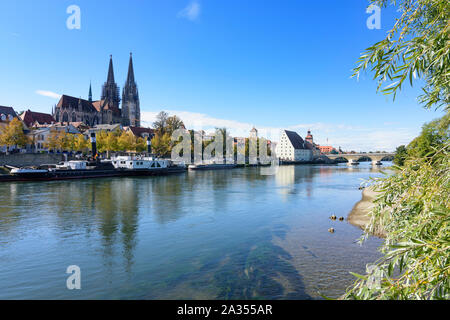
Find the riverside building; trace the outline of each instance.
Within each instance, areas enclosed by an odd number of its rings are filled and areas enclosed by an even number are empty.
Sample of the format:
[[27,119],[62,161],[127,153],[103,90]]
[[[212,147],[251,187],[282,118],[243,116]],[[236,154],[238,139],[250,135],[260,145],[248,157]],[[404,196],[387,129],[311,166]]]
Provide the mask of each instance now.
[[283,130],[281,135],[280,140],[276,147],[276,153],[278,158],[282,160],[289,161],[313,161],[313,150],[306,144],[310,144],[302,139],[298,133],[291,131]]

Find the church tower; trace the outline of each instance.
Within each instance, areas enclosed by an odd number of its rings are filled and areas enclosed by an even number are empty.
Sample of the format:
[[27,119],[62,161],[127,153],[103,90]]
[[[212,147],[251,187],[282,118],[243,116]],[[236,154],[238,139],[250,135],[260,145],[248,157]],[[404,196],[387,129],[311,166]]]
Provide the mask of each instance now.
[[310,130],[308,130],[307,135],[305,139],[308,142],[313,145],[314,145],[313,135],[312,135]]
[[89,88],[88,101],[91,102],[92,102],[92,91],[91,82]]
[[130,53],[130,57],[129,64],[128,73],[126,82],[123,88],[122,99],[122,125],[127,126],[140,127],[140,107],[139,96],[137,87],[134,76],[133,62],[132,57],[132,53]]
[[258,137],[258,131],[254,126],[250,132],[250,138],[257,139]]
[[108,104],[109,105],[118,110],[119,108],[120,99],[119,94],[119,88],[115,82],[114,77],[114,72],[113,67],[112,56],[111,54],[110,59],[107,82],[104,83],[102,90],[102,94],[101,99],[105,101],[104,105]]

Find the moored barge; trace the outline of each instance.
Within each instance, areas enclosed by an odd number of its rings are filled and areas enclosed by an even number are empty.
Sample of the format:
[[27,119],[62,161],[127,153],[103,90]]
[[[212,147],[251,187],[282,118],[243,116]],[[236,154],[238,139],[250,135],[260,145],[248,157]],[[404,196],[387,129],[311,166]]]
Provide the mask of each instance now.
[[0,175],[0,182],[27,181],[41,181],[64,180],[96,178],[117,177],[146,176],[153,176],[184,172],[188,169],[182,165],[177,165],[168,160],[155,159],[150,157],[140,157],[122,156],[108,160],[104,160],[99,162],[79,161],[69,161],[63,162],[57,165],[45,165],[34,167],[12,168],[10,175]]
[[189,165],[189,170],[213,170],[232,169],[237,167],[237,165],[235,164],[224,164],[215,163],[211,164],[197,164]]

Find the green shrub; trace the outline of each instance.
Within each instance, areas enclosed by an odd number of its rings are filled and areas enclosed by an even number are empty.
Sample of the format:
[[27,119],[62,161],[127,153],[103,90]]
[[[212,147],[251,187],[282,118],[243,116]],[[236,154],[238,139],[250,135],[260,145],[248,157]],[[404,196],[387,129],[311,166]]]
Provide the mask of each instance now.
[[381,250],[384,254],[383,258],[375,264],[368,267],[367,275],[356,275],[359,279],[345,294],[344,299],[450,299],[450,196],[450,160],[449,153],[450,145],[448,141],[430,157],[415,158],[406,160],[403,167],[395,167],[396,173],[388,177],[373,179],[376,190],[382,191],[371,214],[371,222],[366,231],[365,238],[377,227],[381,227],[386,230],[387,236]]

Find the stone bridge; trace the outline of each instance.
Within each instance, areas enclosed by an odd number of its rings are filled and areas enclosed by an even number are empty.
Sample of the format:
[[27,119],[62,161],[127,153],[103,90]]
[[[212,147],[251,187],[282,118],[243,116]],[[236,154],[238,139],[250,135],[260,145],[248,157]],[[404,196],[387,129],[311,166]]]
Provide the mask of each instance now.
[[348,165],[353,165],[363,158],[369,158],[372,160],[372,164],[375,165],[381,165],[383,160],[387,158],[393,158],[395,154],[396,153],[361,153],[359,154],[330,154],[324,155],[327,157],[332,160],[335,160],[339,158],[343,158],[347,160],[348,160]]

